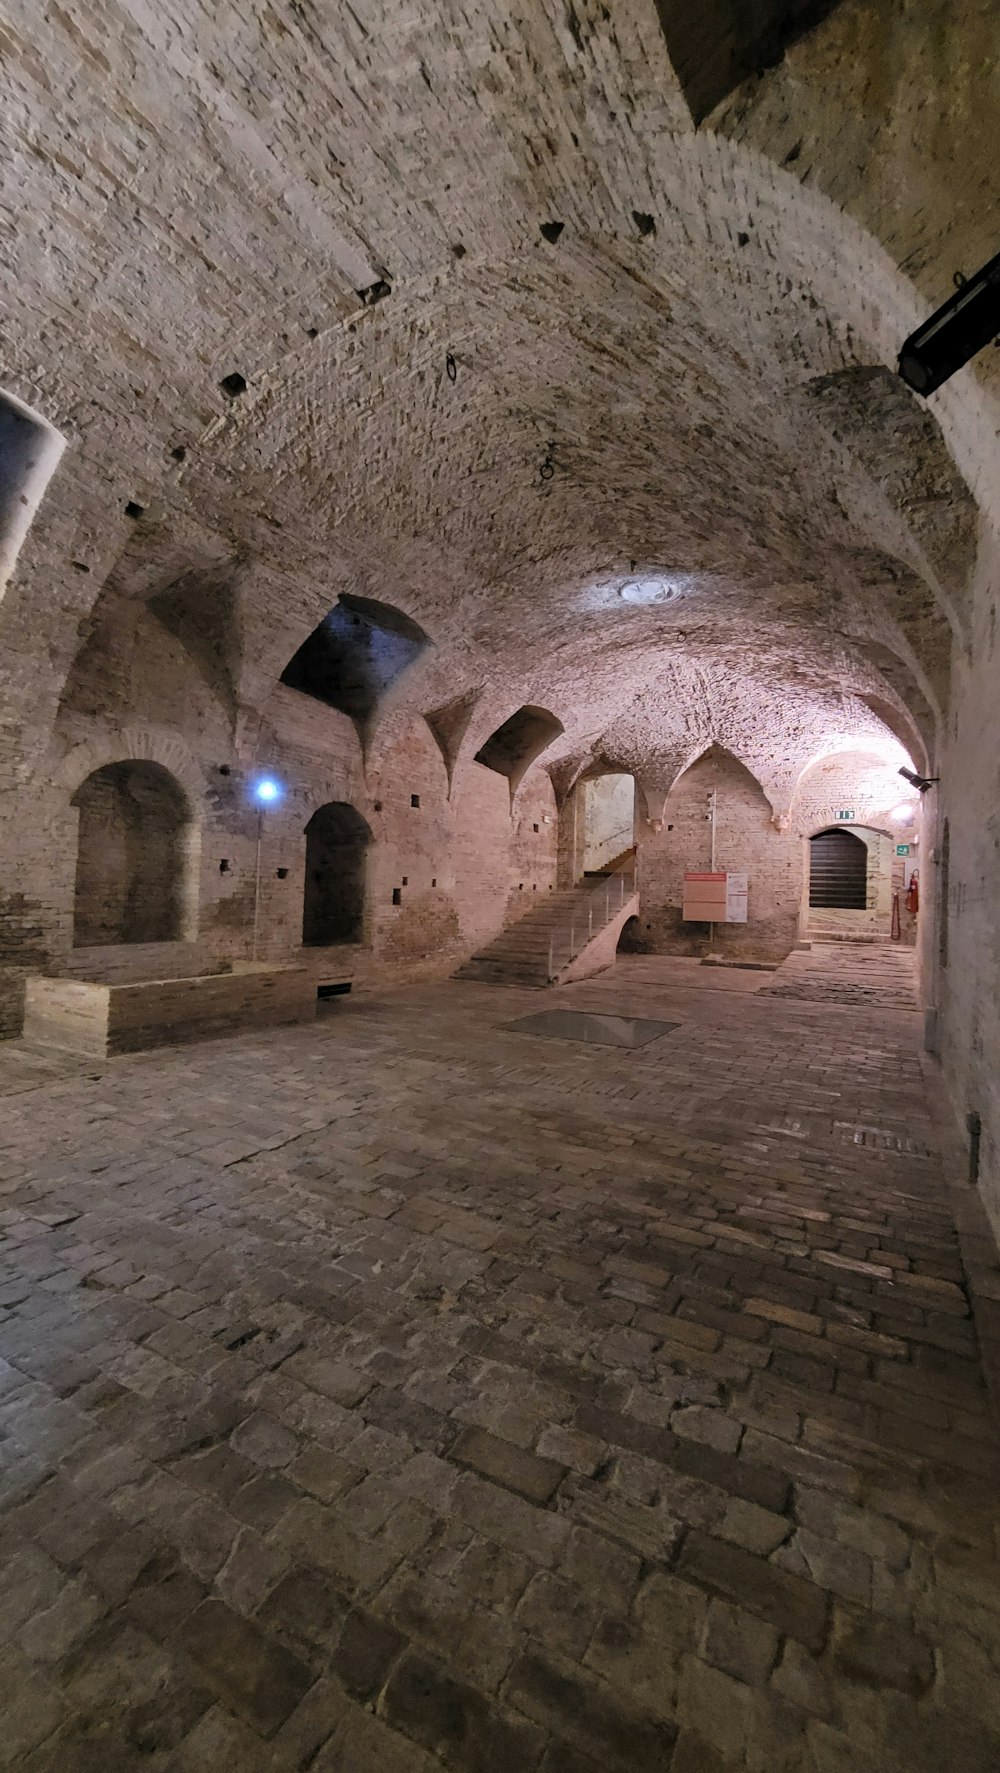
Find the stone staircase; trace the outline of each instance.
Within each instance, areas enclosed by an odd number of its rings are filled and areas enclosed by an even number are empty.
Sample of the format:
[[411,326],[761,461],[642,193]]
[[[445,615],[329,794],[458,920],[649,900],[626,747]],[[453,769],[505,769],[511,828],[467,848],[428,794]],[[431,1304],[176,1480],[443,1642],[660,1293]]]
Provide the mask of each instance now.
[[635,845],[630,846],[605,863],[600,868],[585,871],[585,879],[593,879],[604,878],[623,871],[631,872],[634,866]]
[[[503,930],[495,940],[464,963],[453,976],[457,979],[511,985],[545,986],[559,982],[627,909],[635,909],[636,882],[633,871],[589,877],[577,887],[548,895],[543,902]],[[633,858],[630,850],[625,857],[630,864]]]
[[884,938],[882,933],[877,927],[874,914],[863,912],[847,912],[810,908],[806,934],[809,939],[824,942],[840,942],[854,944],[873,944]]

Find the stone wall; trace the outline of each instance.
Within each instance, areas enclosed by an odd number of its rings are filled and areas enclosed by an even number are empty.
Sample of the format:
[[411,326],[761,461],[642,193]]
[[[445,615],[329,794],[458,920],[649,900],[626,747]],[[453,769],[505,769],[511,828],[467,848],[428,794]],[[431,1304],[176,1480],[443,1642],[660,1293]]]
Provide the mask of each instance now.
[[[979,564],[976,624],[969,653],[959,662],[955,707],[942,760],[940,788],[931,788],[925,798],[925,841],[922,847],[922,951],[925,999],[932,1014],[932,1044],[939,1051],[951,1092],[956,1126],[963,1145],[968,1146],[967,1116],[978,1115],[981,1123],[978,1183],[995,1229],[1000,1237],[1000,760],[1000,639],[997,632],[1000,597],[1000,542],[992,534],[985,539]],[[945,825],[948,838],[945,866]]]

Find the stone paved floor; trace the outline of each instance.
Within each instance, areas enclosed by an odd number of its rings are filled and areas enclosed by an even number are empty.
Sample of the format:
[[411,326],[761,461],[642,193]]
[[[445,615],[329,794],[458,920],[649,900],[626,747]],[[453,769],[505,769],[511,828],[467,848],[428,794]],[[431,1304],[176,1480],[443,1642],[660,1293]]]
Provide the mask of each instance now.
[[[918,1053],[918,1025],[901,953],[852,952],[849,1003],[835,1002],[845,956],[820,948],[776,976],[635,957],[597,981],[548,994],[452,984],[334,1002],[316,1026],[115,1061],[101,1067],[0,1048],[6,1143],[0,1166],[0,1766],[50,1773],[141,1768],[153,1773],[428,1773],[439,1767],[473,1773],[922,1773],[1000,1768],[998,1457]],[[676,1030],[635,1052],[529,1037],[504,1024],[557,1003],[673,1019]]]

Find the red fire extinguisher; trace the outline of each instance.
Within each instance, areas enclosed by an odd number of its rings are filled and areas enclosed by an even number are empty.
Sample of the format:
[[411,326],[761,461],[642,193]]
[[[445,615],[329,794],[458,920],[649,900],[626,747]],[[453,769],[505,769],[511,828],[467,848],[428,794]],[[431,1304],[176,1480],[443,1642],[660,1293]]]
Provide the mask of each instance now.
[[907,911],[914,916],[919,910],[919,873],[915,869],[912,874],[905,901]]

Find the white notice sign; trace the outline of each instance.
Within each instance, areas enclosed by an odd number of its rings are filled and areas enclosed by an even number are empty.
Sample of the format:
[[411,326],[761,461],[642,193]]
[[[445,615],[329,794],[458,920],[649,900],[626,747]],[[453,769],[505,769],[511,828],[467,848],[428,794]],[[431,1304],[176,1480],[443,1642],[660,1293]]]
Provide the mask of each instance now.
[[746,873],[738,873],[728,872],[726,878],[726,922],[746,923],[748,919],[748,877]]

